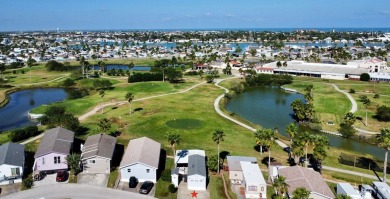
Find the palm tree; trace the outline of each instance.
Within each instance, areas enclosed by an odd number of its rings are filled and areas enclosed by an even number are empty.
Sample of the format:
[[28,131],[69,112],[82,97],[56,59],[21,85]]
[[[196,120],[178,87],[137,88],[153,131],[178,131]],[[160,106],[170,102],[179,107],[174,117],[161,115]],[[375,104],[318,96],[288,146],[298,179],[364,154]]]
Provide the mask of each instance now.
[[80,171],[81,170],[80,165],[81,155],[76,153],[72,153],[70,154],[65,158],[67,163],[71,169],[72,171],[73,169],[73,175],[76,176]]
[[130,62],[128,66],[129,71],[130,70],[134,67],[134,63],[132,62]]
[[307,156],[308,154],[308,150],[309,146],[313,145],[314,141],[314,139],[313,135],[309,134],[306,130],[300,137],[299,139],[301,144],[305,146],[305,166],[307,169],[308,165],[308,160]]
[[105,92],[102,88],[99,92],[100,97],[101,95],[103,105],[102,106],[102,114],[104,114],[104,99],[103,98],[105,94]]
[[380,134],[377,135],[376,139],[378,143],[379,147],[381,147],[385,149],[386,150],[385,155],[384,166],[384,170],[383,172],[384,176],[383,181],[386,182],[387,168],[387,163],[388,153],[390,149],[390,129],[388,128],[384,128],[380,130]]
[[259,145],[260,145],[260,152],[262,155],[262,146],[267,146],[268,148],[269,157],[268,158],[268,165],[270,164],[271,156],[271,148],[275,141],[274,142],[275,132],[271,129],[260,129],[255,132],[256,143]]
[[84,67],[85,63],[85,57],[83,56],[81,56],[80,61],[82,71],[82,75],[84,79],[85,77],[85,71]]
[[109,120],[105,118],[104,118],[100,120],[98,124],[98,126],[102,132],[106,133],[111,127],[111,124]]
[[274,181],[272,185],[275,190],[277,195],[284,196],[288,191],[289,184],[288,186],[287,182],[286,184],[285,177],[281,176],[278,176],[278,177],[274,179]]
[[291,123],[287,126],[286,131],[286,133],[289,135],[290,139],[290,147],[291,147],[294,137],[296,136],[298,132],[298,127],[294,124],[296,123]]
[[368,123],[368,118],[367,114],[368,106],[372,105],[371,104],[371,102],[369,98],[367,96],[365,99],[364,97],[363,104],[365,105],[366,115],[366,124],[365,124],[367,127]]
[[[30,73],[31,71],[31,67],[33,66],[34,61],[30,55],[27,61],[27,65],[30,69]],[[30,83],[31,81],[31,73],[30,74]]]
[[294,190],[292,199],[309,199],[310,192],[306,189],[302,187],[300,187]]
[[133,93],[129,92],[125,95],[125,97],[129,103],[130,107],[129,115],[130,114],[131,116],[131,102],[133,101],[134,97]]
[[[221,130],[215,130],[212,136],[212,140],[217,144],[218,148],[218,166],[220,165],[219,161],[220,161],[219,143],[223,141],[224,141],[224,137],[226,136],[224,132]],[[219,167],[218,169],[218,175],[219,173]]]
[[173,155],[175,156],[176,155],[175,150],[177,145],[179,144],[180,140],[180,135],[174,132],[169,132],[167,135],[168,142],[169,142],[173,151]]

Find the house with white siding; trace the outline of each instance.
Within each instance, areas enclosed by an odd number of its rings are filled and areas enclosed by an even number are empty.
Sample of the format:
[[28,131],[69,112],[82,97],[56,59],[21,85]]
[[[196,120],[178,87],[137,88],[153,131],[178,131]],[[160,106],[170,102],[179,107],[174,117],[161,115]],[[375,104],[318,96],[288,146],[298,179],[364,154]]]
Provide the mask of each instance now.
[[2,185],[22,182],[22,178],[24,170],[25,154],[24,148],[25,149],[24,145],[9,142],[2,145],[0,145],[0,185]]
[[128,145],[126,149],[119,167],[121,177],[120,180],[122,182],[129,182],[129,178],[133,176],[137,178],[138,182],[151,181],[156,183],[157,179],[157,175],[159,164],[160,158],[161,144],[151,139],[146,137],[130,140]]

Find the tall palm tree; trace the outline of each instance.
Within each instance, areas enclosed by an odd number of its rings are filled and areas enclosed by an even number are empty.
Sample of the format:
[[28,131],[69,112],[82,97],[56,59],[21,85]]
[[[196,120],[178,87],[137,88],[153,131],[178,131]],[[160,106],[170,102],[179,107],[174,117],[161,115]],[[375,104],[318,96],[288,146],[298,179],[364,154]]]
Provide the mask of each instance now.
[[301,144],[304,145],[305,149],[305,166],[307,169],[308,165],[308,159],[307,154],[308,156],[308,150],[309,146],[313,145],[314,141],[314,139],[313,135],[312,135],[306,131],[300,136],[300,138],[299,139]]
[[262,146],[267,146],[268,148],[269,157],[268,158],[268,165],[270,164],[271,158],[271,149],[275,141],[274,138],[275,136],[275,132],[271,129],[260,129],[255,132],[255,136],[256,142],[259,146],[260,144],[260,152],[262,155]]
[[180,140],[180,135],[174,132],[170,132],[167,134],[167,138],[169,143],[170,144],[173,151],[173,155],[175,156],[176,155],[175,150],[177,145],[179,144]]
[[70,154],[65,158],[67,163],[71,169],[72,171],[73,169],[73,175],[76,176],[80,171],[81,170],[80,165],[81,155],[76,153],[72,153]]
[[274,181],[272,185],[275,190],[277,195],[284,196],[288,191],[289,184],[288,186],[287,182],[286,184],[285,177],[281,176],[278,176],[278,177],[274,179]]
[[380,134],[377,135],[376,139],[378,143],[378,145],[386,150],[385,155],[384,166],[384,170],[383,172],[384,176],[383,181],[386,182],[387,168],[387,163],[388,153],[390,149],[390,129],[388,128],[384,128],[380,130]]
[[100,97],[101,95],[103,105],[102,106],[102,114],[104,114],[104,98],[103,98],[105,94],[105,92],[102,88],[99,92]]
[[[221,130],[215,130],[212,136],[212,140],[217,144],[218,148],[218,168],[220,164],[219,162],[220,160],[220,155],[219,146],[220,142],[224,141],[224,137],[226,136],[224,132]],[[218,175],[219,173],[219,167],[218,169]]]
[[294,190],[292,199],[309,199],[310,192],[306,189],[302,187],[300,187]]
[[83,78],[85,78],[85,71],[84,67],[85,63],[85,57],[83,56],[81,56],[80,61],[82,73]]
[[368,106],[372,105],[371,104],[371,102],[369,98],[367,96],[366,99],[365,97],[363,101],[362,101],[365,106],[366,114],[366,123],[365,121],[366,125],[365,123],[366,127],[368,124],[368,118],[367,114],[368,116],[367,110],[368,112]]
[[286,131],[286,133],[289,135],[290,139],[290,147],[291,147],[294,137],[296,136],[298,132],[298,127],[294,124],[296,123],[291,123],[287,126]]
[[125,95],[125,97],[129,103],[130,109],[129,113],[131,116],[131,102],[133,101],[134,97],[133,93],[129,92]]

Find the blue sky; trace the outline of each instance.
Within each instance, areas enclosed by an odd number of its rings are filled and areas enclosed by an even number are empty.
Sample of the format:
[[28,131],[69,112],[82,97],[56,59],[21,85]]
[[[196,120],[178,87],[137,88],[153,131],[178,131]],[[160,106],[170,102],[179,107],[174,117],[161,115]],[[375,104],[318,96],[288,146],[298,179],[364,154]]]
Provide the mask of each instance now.
[[321,0],[215,0],[83,0],[3,0],[1,4],[0,19],[0,31],[52,30],[59,28],[66,30],[104,29],[175,29],[216,28],[294,28],[349,27],[353,28],[374,27],[390,27],[390,0],[329,0],[325,1]]

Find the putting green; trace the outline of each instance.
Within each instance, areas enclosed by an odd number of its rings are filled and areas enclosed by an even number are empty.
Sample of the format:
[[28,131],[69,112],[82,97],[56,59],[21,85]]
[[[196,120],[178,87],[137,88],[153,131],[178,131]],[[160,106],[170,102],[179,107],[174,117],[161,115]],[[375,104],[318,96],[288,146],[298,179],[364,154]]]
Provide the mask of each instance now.
[[175,119],[173,120],[167,121],[166,124],[169,127],[179,129],[192,129],[201,128],[203,126],[203,122],[199,120],[193,119]]

